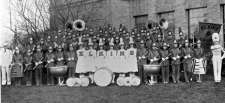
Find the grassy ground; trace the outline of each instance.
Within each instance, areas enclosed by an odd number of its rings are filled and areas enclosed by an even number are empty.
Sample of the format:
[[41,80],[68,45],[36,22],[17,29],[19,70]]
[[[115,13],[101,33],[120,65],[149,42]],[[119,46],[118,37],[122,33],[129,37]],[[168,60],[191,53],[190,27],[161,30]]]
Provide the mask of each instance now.
[[27,87],[23,86],[19,87],[2,87],[2,103],[225,103],[225,82],[223,77],[222,83],[218,84],[214,84],[213,80],[207,80],[200,84],[198,83],[192,83],[186,84],[188,83],[172,84],[157,84],[153,86],[148,86],[144,85],[137,87],[119,87],[114,85],[102,88],[102,87],[93,86],[87,87],[76,87],[72,88],[66,87],[51,86],[47,86],[35,87],[37,86]]

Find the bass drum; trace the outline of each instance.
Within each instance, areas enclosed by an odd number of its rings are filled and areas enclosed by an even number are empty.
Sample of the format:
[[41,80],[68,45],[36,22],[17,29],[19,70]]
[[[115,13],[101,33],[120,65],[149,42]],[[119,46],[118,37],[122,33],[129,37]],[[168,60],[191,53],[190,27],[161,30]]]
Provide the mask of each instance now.
[[94,77],[94,81],[96,84],[97,85],[101,87],[103,87],[107,86],[111,84],[113,78],[113,74],[112,71],[105,67],[103,67],[95,71],[94,75],[93,79]]

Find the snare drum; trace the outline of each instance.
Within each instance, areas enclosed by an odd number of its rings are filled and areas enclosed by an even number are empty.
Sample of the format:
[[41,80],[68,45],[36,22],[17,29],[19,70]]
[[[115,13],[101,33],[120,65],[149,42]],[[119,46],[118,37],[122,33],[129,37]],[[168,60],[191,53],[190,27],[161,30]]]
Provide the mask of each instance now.
[[199,58],[201,59],[194,59],[194,74],[205,74],[206,73],[205,68],[205,62],[203,58]]
[[96,84],[97,85],[102,87],[109,86],[107,85],[111,84],[113,78],[113,74],[112,71],[105,67],[103,67],[95,71],[94,76],[94,81]]
[[23,72],[23,68],[22,64],[14,64],[13,66],[12,64],[11,73],[11,77],[23,77],[24,76]]

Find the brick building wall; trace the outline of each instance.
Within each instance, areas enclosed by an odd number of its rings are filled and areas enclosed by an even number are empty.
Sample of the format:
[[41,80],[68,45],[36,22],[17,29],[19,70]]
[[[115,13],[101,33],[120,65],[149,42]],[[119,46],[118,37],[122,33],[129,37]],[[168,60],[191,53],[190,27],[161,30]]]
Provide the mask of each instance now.
[[[84,12],[84,14],[87,13],[93,12],[98,15],[91,17],[96,19],[98,21],[95,21],[91,22],[95,25],[104,25],[108,23],[112,24],[117,27],[121,23],[125,25],[130,29],[130,28],[134,27],[135,23],[141,22],[150,20],[158,22],[161,18],[165,18],[169,21],[172,26],[170,29],[177,34],[179,26],[185,34],[189,37],[193,37],[193,35],[198,29],[198,23],[199,21],[203,22],[216,23],[223,24],[224,18],[223,16],[224,14],[222,9],[224,8],[223,4],[225,4],[225,0],[72,0],[76,5],[76,2],[82,1],[89,2],[89,6],[93,3],[98,3],[100,4],[96,9],[95,11],[91,10],[90,12]],[[221,31],[221,38],[223,38],[223,31],[222,26]],[[60,5],[63,5],[62,1],[61,3],[57,3]],[[50,17],[54,19],[54,15]],[[93,13],[91,14],[88,15],[93,15]],[[56,0],[59,1],[61,0]]]

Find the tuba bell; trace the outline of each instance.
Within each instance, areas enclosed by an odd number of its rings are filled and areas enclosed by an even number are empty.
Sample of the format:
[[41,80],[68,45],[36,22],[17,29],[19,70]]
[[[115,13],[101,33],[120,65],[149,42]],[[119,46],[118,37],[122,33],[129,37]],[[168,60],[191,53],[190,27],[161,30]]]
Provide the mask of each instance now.
[[76,19],[73,23],[73,28],[78,31],[83,31],[85,28],[85,22],[83,20],[79,19],[77,21]]

